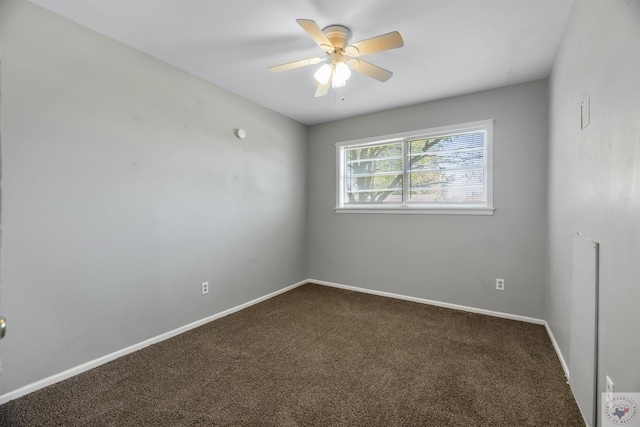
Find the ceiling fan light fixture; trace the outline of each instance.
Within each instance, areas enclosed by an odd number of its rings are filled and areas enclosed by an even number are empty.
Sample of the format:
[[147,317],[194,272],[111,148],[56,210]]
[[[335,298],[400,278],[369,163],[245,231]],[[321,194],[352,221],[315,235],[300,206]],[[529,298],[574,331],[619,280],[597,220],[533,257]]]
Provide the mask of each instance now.
[[314,76],[317,81],[322,84],[327,84],[332,73],[332,67],[329,63],[324,63],[314,74]]
[[346,81],[351,77],[351,71],[345,62],[339,61],[335,66],[332,83],[332,87],[336,88],[338,87],[342,87],[346,85]]

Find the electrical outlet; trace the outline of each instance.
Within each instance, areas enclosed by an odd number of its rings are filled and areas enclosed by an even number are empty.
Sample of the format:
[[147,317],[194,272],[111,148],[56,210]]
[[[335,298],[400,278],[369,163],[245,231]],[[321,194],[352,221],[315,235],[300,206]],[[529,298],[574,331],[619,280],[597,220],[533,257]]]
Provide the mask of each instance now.
[[606,375],[606,400],[610,402],[613,398],[614,394],[614,384],[610,377]]
[[502,279],[498,278],[497,280],[496,278],[496,290],[504,291],[505,289],[505,283],[504,279]]
[[207,282],[203,282],[201,286],[201,291],[202,295],[208,294],[209,290],[209,283]]

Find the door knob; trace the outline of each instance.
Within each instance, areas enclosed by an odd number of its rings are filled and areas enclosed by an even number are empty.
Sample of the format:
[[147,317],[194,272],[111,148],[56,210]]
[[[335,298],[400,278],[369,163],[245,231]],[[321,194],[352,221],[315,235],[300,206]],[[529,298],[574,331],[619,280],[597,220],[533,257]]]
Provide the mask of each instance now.
[[4,317],[0,317],[0,339],[4,337],[6,332],[6,320]]

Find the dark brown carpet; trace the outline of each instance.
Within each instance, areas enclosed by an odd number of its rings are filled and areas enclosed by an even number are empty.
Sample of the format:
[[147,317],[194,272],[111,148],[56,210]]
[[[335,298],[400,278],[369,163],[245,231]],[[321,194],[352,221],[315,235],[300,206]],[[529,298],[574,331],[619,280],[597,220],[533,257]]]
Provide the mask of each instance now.
[[13,426],[578,426],[584,425],[544,326],[536,325],[309,284],[279,296],[0,406],[0,425]]

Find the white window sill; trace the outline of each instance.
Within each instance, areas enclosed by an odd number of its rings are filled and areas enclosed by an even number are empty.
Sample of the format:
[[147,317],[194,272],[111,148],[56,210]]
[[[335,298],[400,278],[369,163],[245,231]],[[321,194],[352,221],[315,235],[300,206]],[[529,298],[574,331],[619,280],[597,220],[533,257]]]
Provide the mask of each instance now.
[[493,215],[495,208],[493,207],[445,207],[439,208],[433,207],[429,208],[419,207],[368,207],[364,208],[342,207],[335,207],[335,213],[351,213],[398,214],[438,215]]

